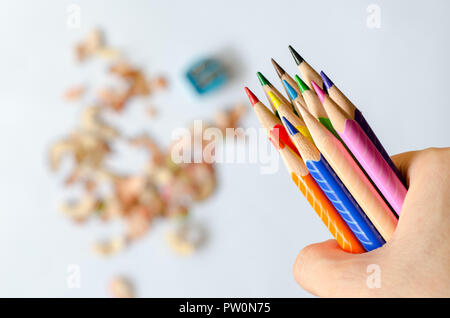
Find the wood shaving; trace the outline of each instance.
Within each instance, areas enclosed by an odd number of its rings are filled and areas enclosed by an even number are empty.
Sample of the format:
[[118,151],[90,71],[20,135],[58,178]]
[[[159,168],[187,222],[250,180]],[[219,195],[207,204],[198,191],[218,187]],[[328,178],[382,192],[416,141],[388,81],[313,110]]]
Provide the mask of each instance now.
[[81,99],[85,92],[85,87],[83,86],[74,86],[69,88],[64,92],[63,97],[65,101],[77,101]]
[[[119,112],[126,108],[132,98],[136,96],[146,99],[146,105],[151,105],[150,98],[154,93],[167,88],[167,80],[161,75],[149,77],[140,69],[132,65],[121,56],[118,50],[106,46],[102,33],[98,30],[92,30],[75,48],[75,54],[79,62],[89,58],[98,57],[106,59],[109,64],[108,73],[117,78],[121,87],[101,87],[94,90],[93,102],[82,109],[78,126],[64,137],[54,143],[49,150],[49,164],[52,171],[57,171],[65,158],[71,158],[72,168],[64,180],[65,186],[81,185],[84,192],[76,198],[60,204],[60,211],[70,219],[78,223],[97,217],[106,222],[113,219],[121,219],[125,225],[124,233],[115,237],[94,243],[92,249],[95,254],[102,256],[111,256],[121,252],[128,246],[148,233],[156,219],[186,220],[193,205],[210,197],[216,188],[216,174],[215,167],[207,157],[203,162],[175,164],[171,158],[173,147],[196,138],[193,133],[167,147],[162,147],[146,134],[134,137],[124,137],[119,130],[105,120],[103,115],[109,111]],[[119,139],[127,141],[130,146],[144,148],[148,157],[146,166],[137,173],[118,173],[106,165],[112,154],[112,143]],[[167,235],[167,242],[173,250],[182,255],[191,255],[204,239],[204,233],[191,225],[184,224]],[[237,127],[245,111],[245,107],[238,105],[231,109],[219,112],[215,118],[215,126],[223,130]],[[115,277],[110,284],[110,293],[116,297],[133,297],[134,293],[131,285],[122,277]],[[74,86],[64,93],[65,101],[79,100],[87,91],[85,86]],[[202,139],[201,150],[215,145],[209,141]],[[148,117],[153,117],[157,111],[154,107],[147,107]]]
[[109,292],[113,298],[134,298],[135,296],[134,288],[129,279],[126,278],[122,276],[116,276],[111,279],[111,280],[109,284]]

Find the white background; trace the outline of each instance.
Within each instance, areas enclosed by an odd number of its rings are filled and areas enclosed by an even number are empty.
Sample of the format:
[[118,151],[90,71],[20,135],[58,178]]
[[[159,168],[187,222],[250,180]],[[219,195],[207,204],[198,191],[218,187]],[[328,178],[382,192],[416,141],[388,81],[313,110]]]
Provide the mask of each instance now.
[[[448,116],[449,26],[450,2],[446,1],[170,1],[76,1],[81,7],[81,28],[73,30],[66,27],[68,1],[2,1],[0,9],[0,296],[59,296],[64,297],[105,296],[108,279],[115,274],[126,274],[135,281],[139,296],[215,297],[220,296],[298,297],[310,295],[295,284],[291,272],[292,264],[299,250],[307,244],[327,239],[331,236],[292,183],[282,166],[277,174],[261,175],[257,164],[218,165],[220,186],[213,197],[191,210],[195,218],[209,229],[210,237],[207,246],[190,258],[179,258],[168,249],[163,241],[167,223],[159,222],[147,236],[121,255],[108,260],[100,259],[90,252],[89,247],[94,240],[121,232],[120,224],[105,225],[95,221],[81,227],[73,224],[57,212],[57,205],[63,197],[61,174],[54,175],[49,172],[46,158],[49,145],[59,137],[64,136],[77,122],[80,106],[65,104],[60,97],[64,89],[77,82],[96,83],[104,71],[93,61],[78,67],[73,61],[72,46],[96,25],[104,30],[111,45],[125,50],[132,61],[140,65],[150,74],[166,74],[170,82],[170,90],[153,98],[160,115],[153,121],[143,116],[143,106],[130,106],[121,120],[125,133],[131,134],[146,130],[167,144],[173,128],[185,126],[194,118],[209,119],[218,108],[246,99],[241,86],[248,85],[260,98],[264,97],[254,72],[261,71],[280,88],[270,62],[272,56],[291,74],[297,71],[287,47],[290,43],[318,70],[323,69],[362,110],[388,151],[395,153],[432,146],[449,146]],[[199,99],[189,90],[182,76],[183,71],[195,58],[216,53],[235,64],[233,81],[218,93]],[[366,8],[372,2],[381,7],[381,29],[368,29]],[[81,269],[81,289],[69,289],[66,284],[68,264],[78,264]],[[244,126],[259,127],[256,118],[250,110]],[[140,161],[128,154],[122,161],[132,168]]]

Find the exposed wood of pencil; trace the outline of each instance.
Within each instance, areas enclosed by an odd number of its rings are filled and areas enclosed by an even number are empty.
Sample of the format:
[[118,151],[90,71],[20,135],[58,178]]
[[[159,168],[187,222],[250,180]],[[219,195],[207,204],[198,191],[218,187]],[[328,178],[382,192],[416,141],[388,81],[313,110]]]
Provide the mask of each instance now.
[[[310,89],[311,90],[306,90],[303,92],[303,96],[308,109],[311,114],[316,118],[328,118],[328,116],[324,108],[317,95],[314,91]],[[301,112],[299,108],[297,111]]]
[[280,154],[285,165],[290,174],[294,173],[302,177],[308,175],[309,173],[305,164],[301,158],[293,152],[290,148],[285,145],[279,140],[277,146],[277,138],[272,133],[269,137],[272,143],[277,149]]
[[291,138],[301,155],[306,164],[306,160],[318,161],[321,159],[321,155],[319,151],[315,145],[309,141],[306,137],[299,133],[296,134],[291,136]]
[[266,131],[269,135],[270,130],[276,125],[280,125],[282,124],[280,120],[262,103],[258,101],[253,107],[255,111],[259,121],[260,121],[261,125]]
[[335,86],[337,85],[333,85],[328,91],[328,93],[332,100],[338,104],[349,116],[352,119],[356,118],[355,117],[355,110],[357,109],[351,101]]
[[303,117],[318,148],[333,169],[363,210],[384,239],[387,241],[391,238],[395,230],[397,223],[397,219],[376,190],[338,139],[322,125],[304,108],[300,108]]
[[297,128],[302,135],[308,138],[313,142],[312,136],[311,136],[305,123],[302,118],[298,116],[293,112],[292,108],[284,103],[279,99],[272,93],[269,93],[269,97],[277,110],[280,117],[280,118],[285,117]]
[[350,116],[337,104],[328,96],[326,94],[324,97],[323,106],[327,114],[330,119],[335,130],[341,133],[343,132],[345,128],[345,124],[347,119],[350,119]]
[[[288,97],[291,99],[290,95],[287,88],[286,87],[283,82],[283,80],[287,82],[297,93],[298,96],[301,96],[301,93],[296,84],[294,80],[273,58],[272,57],[271,61],[278,75]],[[304,104],[304,101],[301,102]]]
[[312,86],[311,81],[313,81],[318,85],[323,88],[323,84],[321,76],[305,61],[304,61],[298,65],[298,69],[299,69],[302,80],[312,89]]
[[274,112],[275,112],[276,108],[273,104],[269,96],[269,92],[273,92],[277,97],[285,103],[289,105],[290,105],[290,101],[285,98],[273,85],[263,85],[263,89],[267,99],[268,99],[271,106]]
[[[272,138],[275,128],[279,127],[283,130],[285,129],[281,122],[262,102],[258,101],[253,107],[256,113],[258,119],[261,125],[266,132],[267,136],[270,138]],[[283,140],[284,135],[286,140],[282,141],[295,152],[299,152],[298,151],[295,146],[290,139],[286,131],[281,131],[277,131],[277,140],[280,136]]]

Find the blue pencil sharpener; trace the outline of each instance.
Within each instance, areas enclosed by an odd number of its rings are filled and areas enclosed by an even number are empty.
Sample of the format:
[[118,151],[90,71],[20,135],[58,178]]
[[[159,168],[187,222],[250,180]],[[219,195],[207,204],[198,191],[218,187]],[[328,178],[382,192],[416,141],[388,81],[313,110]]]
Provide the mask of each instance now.
[[191,83],[195,90],[199,94],[204,94],[216,90],[225,84],[228,80],[228,76],[225,68],[221,62],[215,59],[210,58],[206,58],[199,61],[194,64],[187,70],[186,74],[187,80]]

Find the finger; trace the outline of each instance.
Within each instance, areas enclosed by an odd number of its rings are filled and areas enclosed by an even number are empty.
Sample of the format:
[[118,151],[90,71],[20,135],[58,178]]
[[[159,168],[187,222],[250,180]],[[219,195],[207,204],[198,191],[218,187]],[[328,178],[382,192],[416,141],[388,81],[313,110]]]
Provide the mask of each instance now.
[[327,241],[310,245],[304,248],[297,257],[293,267],[293,274],[298,284],[311,293],[318,296],[324,297],[343,296],[343,293],[350,295],[355,292],[354,296],[358,296],[356,290],[365,286],[356,278],[362,277],[364,269],[360,264],[367,254],[351,254],[344,251],[339,247],[335,240],[329,240]]
[[420,151],[411,151],[409,152],[402,153],[392,156],[390,157],[404,178],[409,186],[410,178],[410,169],[412,161],[416,158],[419,152]]

